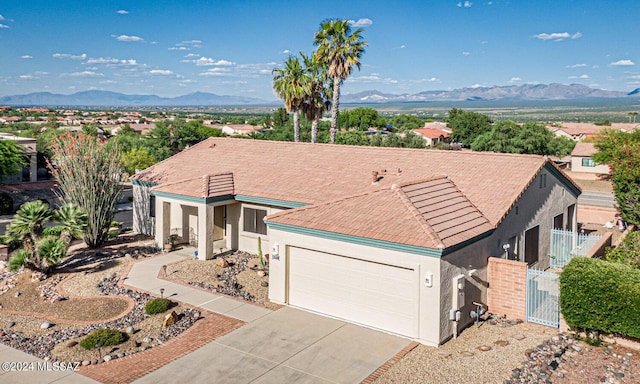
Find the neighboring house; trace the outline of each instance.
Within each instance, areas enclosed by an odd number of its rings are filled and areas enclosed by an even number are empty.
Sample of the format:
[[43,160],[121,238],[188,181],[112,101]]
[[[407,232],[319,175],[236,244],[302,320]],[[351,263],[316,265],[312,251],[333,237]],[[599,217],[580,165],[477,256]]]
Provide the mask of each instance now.
[[547,128],[553,132],[558,137],[565,137],[570,138],[575,141],[580,141],[598,134],[600,132],[604,129],[615,130],[619,130],[623,132],[630,132],[640,127],[640,124],[630,123],[613,123],[610,125],[598,125],[591,123],[568,123],[559,123],[551,125],[547,125]]
[[212,258],[226,250],[235,249],[256,253],[260,237],[263,251],[269,255],[269,299],[277,303],[290,305],[412,338],[428,345],[439,345],[472,321],[469,311],[477,309],[473,302],[487,303],[487,258],[508,256],[542,270],[549,267],[550,235],[552,227],[577,228],[575,209],[580,189],[548,159],[543,156],[300,143],[222,138],[210,138],[133,176],[134,192],[134,230],[154,236],[159,247],[172,234],[197,246],[199,259]]
[[433,128],[422,128],[420,129],[415,129],[412,131],[424,138],[428,146],[436,146],[437,144],[450,141],[448,133],[439,129]]
[[259,126],[254,126],[247,124],[231,124],[229,125],[225,125],[219,128],[224,133],[228,135],[248,135],[252,133],[261,132],[263,128]]
[[[21,172],[18,174],[5,178],[4,182],[8,184],[15,183],[19,183],[24,181],[37,182],[37,159],[36,138],[31,138],[19,137],[6,133],[0,132],[0,140],[11,140],[23,147],[25,155],[29,157],[29,166],[25,168],[25,172]],[[22,174],[27,174],[26,181]]]
[[571,159],[571,172],[580,172],[598,174],[609,174],[609,165],[605,164],[597,164],[592,158],[593,155],[598,152],[593,143],[577,142],[574,148],[570,155]]

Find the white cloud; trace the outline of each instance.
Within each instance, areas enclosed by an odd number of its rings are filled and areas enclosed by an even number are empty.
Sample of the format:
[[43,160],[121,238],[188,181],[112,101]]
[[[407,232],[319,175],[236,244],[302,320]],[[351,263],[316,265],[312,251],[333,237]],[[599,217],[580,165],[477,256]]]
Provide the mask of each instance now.
[[464,56],[470,56],[471,54],[471,53],[467,51],[463,51],[462,54]]
[[567,68],[576,68],[585,67],[588,65],[583,63],[577,63],[579,64],[568,65],[564,67]]
[[2,24],[0,22],[0,29],[6,29],[10,28],[8,25]]
[[585,74],[578,76],[570,76],[567,78],[572,79],[589,79],[589,76]]
[[459,7],[470,8],[473,4],[473,3],[469,1],[466,1],[462,2],[458,2],[457,5]]
[[33,76],[29,74],[25,75],[20,75],[19,78],[22,79],[33,79]]
[[188,51],[194,48],[201,48],[202,46],[202,42],[203,41],[194,39],[192,40],[186,40],[176,44],[172,47],[168,48],[170,50],[184,51]]
[[624,60],[619,60],[615,62],[610,63],[611,66],[632,66],[636,64],[631,60],[627,59],[622,59]]
[[512,77],[509,81],[510,83],[515,82],[517,82],[523,80],[519,77]]
[[82,60],[86,59],[87,57],[88,56],[84,53],[80,55],[64,54],[60,53],[56,53],[51,56],[54,58],[63,59]]
[[31,59],[34,58],[30,55],[22,55],[21,58],[24,59]]
[[579,32],[572,34],[571,34],[567,32],[564,32],[560,33],[541,33],[533,36],[536,38],[542,40],[561,41],[567,39],[577,39],[583,36],[580,32]]
[[120,41],[127,42],[144,42],[144,39],[138,36],[121,35],[117,36],[113,35],[111,36],[113,37]]
[[197,57],[201,56],[199,54],[191,53],[188,54],[184,56],[186,58]]
[[406,48],[406,45],[402,44],[402,46],[401,44],[399,48],[402,49]]
[[59,76],[63,77],[104,77],[104,74],[91,71],[81,71],[83,72],[64,73]]
[[98,58],[89,58],[84,64],[105,64],[110,66],[113,65],[129,65],[127,66],[135,65],[139,65],[135,59],[120,59],[108,57],[100,57]]
[[474,84],[470,87],[473,88],[479,88],[484,87],[480,84],[476,84],[478,83]]
[[159,70],[151,70],[149,73],[153,75],[165,75],[163,76],[169,75],[173,75],[174,73],[170,70],[163,70],[157,69]]
[[185,51],[190,50],[186,47],[182,46],[176,46],[172,47],[169,47],[168,50],[174,50]]
[[5,19],[0,13],[0,21],[5,20]]
[[424,78],[416,80],[415,83],[439,83],[442,81],[438,78],[436,77],[433,77],[429,78]]
[[201,76],[228,76],[230,71],[230,69],[226,68],[217,67],[215,68],[211,68],[206,71],[199,74]]
[[118,10],[117,13],[123,15],[125,15],[129,13],[128,11],[124,10]]
[[356,21],[352,20],[349,20],[349,24],[353,26],[358,28],[361,27],[365,27],[369,26],[373,24],[373,22],[371,19],[367,18],[361,18]]
[[291,54],[291,51],[287,49],[286,49],[281,52],[284,54]]
[[224,60],[216,60],[212,58],[202,57],[200,57],[200,58],[194,61],[197,67],[198,66],[231,66],[235,65],[235,63],[230,61]]

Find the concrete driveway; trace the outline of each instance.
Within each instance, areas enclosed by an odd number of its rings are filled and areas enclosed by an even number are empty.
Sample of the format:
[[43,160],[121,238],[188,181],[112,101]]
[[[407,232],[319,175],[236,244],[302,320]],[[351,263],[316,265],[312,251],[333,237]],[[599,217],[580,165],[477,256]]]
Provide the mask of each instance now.
[[134,382],[136,383],[182,382],[253,383],[359,383],[409,344],[410,340],[292,308],[286,307],[262,317],[233,332],[226,335]]

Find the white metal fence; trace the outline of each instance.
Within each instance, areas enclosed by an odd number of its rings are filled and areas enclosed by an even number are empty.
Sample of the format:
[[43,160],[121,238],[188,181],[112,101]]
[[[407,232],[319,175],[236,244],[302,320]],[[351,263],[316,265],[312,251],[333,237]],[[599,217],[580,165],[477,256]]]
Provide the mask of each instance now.
[[550,267],[556,269],[562,269],[574,256],[585,256],[591,249],[601,238],[601,236],[581,234],[576,232],[559,229],[552,229],[551,232],[550,257]]

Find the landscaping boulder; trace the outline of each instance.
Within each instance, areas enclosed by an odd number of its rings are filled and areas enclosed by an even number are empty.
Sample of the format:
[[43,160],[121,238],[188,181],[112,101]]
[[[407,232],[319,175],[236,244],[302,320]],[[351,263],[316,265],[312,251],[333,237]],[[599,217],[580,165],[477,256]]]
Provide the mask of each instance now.
[[162,322],[162,326],[165,327],[175,324],[178,320],[179,318],[176,312],[174,311],[170,312],[172,313],[167,314],[164,318]]

